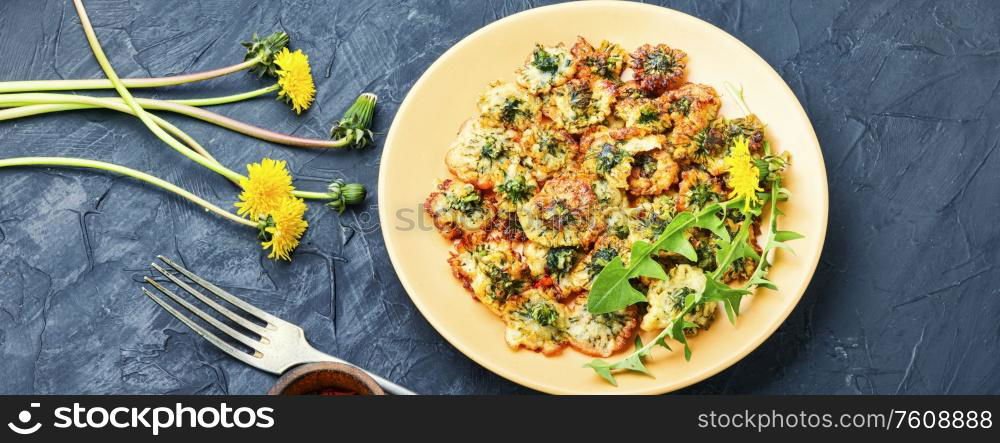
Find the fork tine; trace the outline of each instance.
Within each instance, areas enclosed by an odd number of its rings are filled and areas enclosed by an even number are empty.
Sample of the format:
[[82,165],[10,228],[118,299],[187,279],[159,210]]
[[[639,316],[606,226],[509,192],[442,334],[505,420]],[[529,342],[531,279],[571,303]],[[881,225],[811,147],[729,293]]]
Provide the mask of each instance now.
[[162,293],[189,311],[223,332],[232,338],[253,349],[256,354],[260,354],[259,346],[267,343],[253,340],[244,334],[237,331],[204,312],[204,311],[188,302],[150,278],[145,276],[146,282],[152,285]]
[[156,257],[185,276],[195,283],[217,296],[250,314],[255,316],[267,322],[272,326],[276,326],[284,321],[252,305],[241,300],[233,295],[196,275],[161,255]]
[[175,284],[187,292],[236,323],[264,338],[266,333],[265,329],[258,325],[240,316],[206,296],[189,285],[171,274],[158,265],[154,263],[150,266],[162,274]]
[[179,320],[222,351],[235,358],[254,367],[261,367],[260,360],[262,356],[259,352],[253,355],[244,352],[225,342],[212,333],[186,317],[174,308],[146,289],[142,288],[143,293]]

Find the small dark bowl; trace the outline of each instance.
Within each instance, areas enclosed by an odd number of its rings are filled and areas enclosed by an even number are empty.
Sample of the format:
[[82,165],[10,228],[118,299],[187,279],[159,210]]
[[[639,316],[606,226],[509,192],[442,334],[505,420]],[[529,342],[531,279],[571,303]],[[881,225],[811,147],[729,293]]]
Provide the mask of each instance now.
[[359,395],[385,395],[383,389],[369,376],[358,368],[346,364],[327,362],[311,363],[299,366],[281,376],[275,385],[268,391],[268,395],[289,395],[293,396],[314,394],[326,389],[332,389],[355,392]]

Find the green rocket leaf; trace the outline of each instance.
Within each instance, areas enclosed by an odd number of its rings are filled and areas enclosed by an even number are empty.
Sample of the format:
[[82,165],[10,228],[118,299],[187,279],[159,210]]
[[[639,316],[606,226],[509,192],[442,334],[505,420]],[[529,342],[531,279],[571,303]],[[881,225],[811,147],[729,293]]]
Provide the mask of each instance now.
[[593,315],[618,311],[636,303],[646,301],[645,296],[631,285],[630,280],[641,276],[650,278],[663,279],[667,277],[660,264],[652,258],[655,253],[661,251],[675,252],[689,259],[696,260],[697,254],[685,234],[687,229],[693,227],[702,227],[721,234],[725,232],[724,222],[716,215],[729,207],[737,205],[743,200],[736,199],[723,203],[714,203],[696,214],[685,212],[678,214],[665,228],[658,239],[651,244],[640,240],[633,244],[628,267],[617,256],[599,273],[593,282],[588,300],[587,308]]

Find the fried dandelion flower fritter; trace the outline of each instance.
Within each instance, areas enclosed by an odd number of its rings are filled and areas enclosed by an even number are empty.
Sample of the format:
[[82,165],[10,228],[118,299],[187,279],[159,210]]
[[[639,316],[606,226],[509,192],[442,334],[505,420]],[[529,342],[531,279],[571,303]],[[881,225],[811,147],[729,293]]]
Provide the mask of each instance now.
[[676,211],[681,212],[690,209],[700,209],[711,203],[722,201],[724,192],[720,181],[704,171],[696,169],[690,169],[683,172],[676,200]]
[[[686,295],[706,289],[707,273],[716,270],[716,257],[724,242],[708,229],[690,228],[685,233],[695,251],[695,259],[674,252],[658,251],[653,257],[669,275],[665,281],[642,277],[634,285],[649,301],[597,316],[586,309],[594,278],[616,258],[628,265],[633,243],[656,241],[681,211],[696,211],[739,194],[755,205],[754,197],[788,164],[787,154],[765,155],[764,125],[753,115],[731,119],[720,116],[721,98],[712,86],[684,82],[687,54],[664,44],[644,45],[630,53],[614,42],[602,41],[596,47],[581,36],[570,49],[562,44],[535,44],[509,81],[492,82],[478,101],[478,114],[464,125],[444,158],[452,177],[439,182],[424,204],[424,211],[440,234],[453,243],[449,263],[453,275],[474,297],[505,323],[505,340],[512,349],[525,349],[551,355],[567,347],[591,356],[607,357],[630,347],[637,331],[665,329],[682,308]],[[688,335],[709,327],[715,316],[716,303],[703,303],[685,316]],[[758,264],[749,257],[737,259],[720,279],[726,282],[748,279]],[[725,228],[734,236],[745,216],[740,207],[730,209],[723,220]],[[751,225],[752,239],[761,233],[759,224]]]
[[525,63],[517,72],[517,83],[532,93],[537,94],[547,93],[554,87],[560,86],[573,77],[577,70],[577,65],[571,52],[561,43],[552,47],[545,47],[537,44]]
[[614,131],[602,126],[594,128],[581,138],[580,147],[583,151],[582,169],[605,180],[612,186],[619,189],[624,189],[628,187],[628,178],[632,170],[632,165],[637,155],[665,147],[665,137],[661,135],[653,135],[637,137],[630,137],[631,131]]
[[532,174],[539,180],[546,180],[565,168],[573,162],[577,149],[577,143],[567,131],[556,127],[550,123],[531,126],[523,132],[520,139],[523,153],[522,164],[531,170]]
[[661,195],[655,197],[638,200],[636,206],[629,209],[629,215],[628,238],[632,241],[642,241],[651,242],[657,239],[676,214],[676,197],[671,195]]
[[631,172],[628,181],[628,188],[634,195],[657,195],[665,192],[677,182],[680,166],[673,158],[672,153],[667,149],[662,148],[639,154],[634,159]]
[[580,134],[591,126],[602,123],[611,114],[612,106],[615,96],[615,84],[612,80],[596,79],[574,79],[555,89],[549,94],[543,108],[543,113],[557,125],[572,134]]
[[692,161],[701,166],[712,175],[716,176],[724,174],[728,170],[725,164],[724,158],[729,155],[738,137],[743,137],[747,140],[749,151],[755,159],[760,158],[763,152],[764,126],[756,116],[752,114],[747,116],[734,119],[718,118],[696,136],[696,143]]
[[584,37],[579,37],[572,49],[572,53],[577,61],[576,76],[582,79],[598,78],[615,81],[620,79],[623,70],[629,58],[628,53],[618,45],[605,40],[595,49]]
[[554,354],[562,350],[568,342],[567,332],[567,315],[565,306],[556,301],[551,293],[542,289],[530,289],[515,297],[505,306],[502,316],[506,325],[505,340],[512,349],[522,348],[550,355]]
[[457,138],[452,144],[445,158],[445,162],[451,173],[464,182],[471,183],[481,189],[491,189],[503,179],[508,166],[520,160],[520,147],[516,142],[516,132],[499,128],[483,126],[479,120],[471,120],[464,125]]
[[[686,295],[704,291],[707,279],[703,271],[699,268],[684,264],[680,264],[670,270],[668,280],[655,280],[650,286],[647,294],[648,308],[642,319],[640,327],[646,331],[650,331],[662,329],[670,325],[671,320],[683,309]],[[706,329],[714,317],[717,306],[713,303],[703,303],[684,316],[685,320],[698,326],[684,330],[687,335],[693,335],[699,329]]]
[[717,117],[721,102],[714,88],[706,85],[688,83],[675,90],[671,90],[658,99],[661,110],[668,113],[673,121],[673,129],[668,136],[667,142],[674,150],[673,156],[677,159],[683,159],[692,155],[698,148],[697,136]]
[[633,159],[632,155],[624,148],[624,142],[614,137],[609,129],[605,127],[598,127],[582,137],[580,147],[583,153],[582,168],[585,172],[592,174],[604,180],[611,186],[618,189],[623,189],[627,187],[627,178],[630,172]]
[[539,185],[529,169],[518,163],[511,163],[507,168],[504,174],[494,187],[495,194],[497,198],[499,209],[506,211],[515,211],[537,193],[539,189]]
[[482,232],[477,232],[456,242],[449,262],[452,272],[475,297],[497,315],[501,314],[508,300],[531,286],[527,268],[518,252],[516,243],[502,237]]
[[648,133],[657,134],[666,132],[673,127],[673,120],[671,114],[668,110],[663,110],[658,102],[653,99],[642,97],[627,97],[619,100],[615,106],[615,115],[622,120],[626,128],[634,128]]
[[425,211],[431,217],[436,228],[447,239],[457,238],[466,233],[482,230],[492,219],[495,211],[492,204],[485,199],[481,191],[471,184],[449,179],[439,183],[438,191],[431,194],[424,204]]
[[634,72],[635,77],[641,89],[651,96],[658,96],[668,89],[674,89],[682,83],[687,61],[687,55],[682,51],[671,48],[664,44],[655,45],[645,44],[632,53],[630,65]]
[[501,82],[497,81],[490,85],[490,89],[481,96],[478,104],[482,120],[488,126],[519,130],[523,130],[539,120],[541,104],[539,97],[513,82]]
[[569,305],[567,319],[567,334],[570,345],[575,349],[585,354],[597,357],[607,357],[627,347],[632,344],[632,339],[638,324],[638,307],[634,305],[619,311],[602,314],[591,314],[587,308],[587,295],[578,297]]
[[517,213],[520,224],[528,239],[543,246],[590,246],[604,228],[596,196],[584,176],[561,176],[548,181],[539,193],[518,209]]

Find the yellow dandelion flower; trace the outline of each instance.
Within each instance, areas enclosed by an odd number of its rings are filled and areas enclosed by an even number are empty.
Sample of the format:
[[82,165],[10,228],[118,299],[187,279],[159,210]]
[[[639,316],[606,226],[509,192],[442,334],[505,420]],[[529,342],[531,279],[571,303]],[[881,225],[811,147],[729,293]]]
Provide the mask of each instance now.
[[265,157],[259,164],[251,164],[247,165],[248,177],[240,180],[240,185],[243,189],[239,197],[241,201],[234,204],[238,209],[237,213],[257,222],[261,217],[265,217],[277,210],[284,200],[290,198],[294,189],[292,185],[292,178],[286,167],[285,161],[276,161]]
[[310,107],[314,99],[315,93],[315,87],[307,55],[300,50],[292,52],[284,47],[275,57],[275,63],[279,68],[276,72],[280,89],[278,96],[292,105],[292,109],[299,114]]
[[750,210],[751,205],[760,201],[756,193],[763,190],[759,187],[759,170],[754,164],[749,151],[748,139],[740,135],[735,141],[730,153],[724,160],[729,176],[727,182],[732,189],[728,196],[732,198],[740,196],[744,197],[744,211]]
[[303,200],[295,197],[289,197],[284,200],[277,210],[271,214],[267,226],[264,230],[269,238],[267,241],[262,242],[262,246],[265,250],[270,248],[271,252],[268,257],[272,259],[281,259],[291,261],[290,254],[298,245],[301,238],[308,226],[308,222],[303,217],[308,208]]

